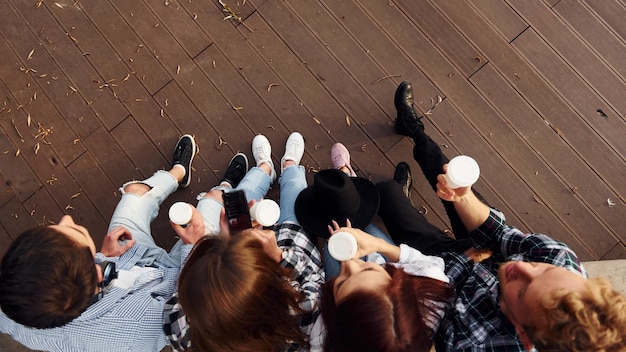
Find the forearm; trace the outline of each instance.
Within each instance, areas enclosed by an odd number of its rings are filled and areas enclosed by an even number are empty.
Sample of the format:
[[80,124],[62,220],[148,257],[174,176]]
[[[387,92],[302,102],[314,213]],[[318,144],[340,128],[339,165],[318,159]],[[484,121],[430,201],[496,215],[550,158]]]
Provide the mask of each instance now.
[[400,247],[389,243],[381,239],[376,239],[380,241],[379,248],[377,252],[383,255],[393,262],[398,262],[400,258]]
[[466,228],[470,232],[476,229],[488,219],[490,212],[490,208],[478,199],[471,190],[462,196],[455,199],[453,203],[458,214]]

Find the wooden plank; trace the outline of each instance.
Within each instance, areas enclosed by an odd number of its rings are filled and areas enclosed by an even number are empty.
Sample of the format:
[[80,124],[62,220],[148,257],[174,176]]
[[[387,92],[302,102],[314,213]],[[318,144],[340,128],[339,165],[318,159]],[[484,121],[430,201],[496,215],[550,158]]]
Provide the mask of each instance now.
[[[548,122],[557,129],[563,132],[565,136],[573,135],[586,147],[577,149],[591,164],[605,158],[604,152],[590,147],[585,141],[589,133],[594,133],[582,119],[572,119],[572,109],[555,91],[553,87],[546,84],[544,79],[517,52],[513,52],[508,45],[502,45],[496,41],[496,37],[490,35],[485,25],[475,21],[465,21],[465,17],[457,16],[453,20],[466,31],[468,35],[480,39],[480,46],[491,55],[497,55],[501,58],[493,62],[496,68],[502,73],[509,83],[513,86],[524,96],[527,101],[532,102],[533,108],[539,112],[544,122]],[[534,127],[539,125],[538,121],[534,121],[531,125],[527,120],[514,126],[528,135],[534,133]],[[600,167],[594,166],[599,172],[609,177],[613,175],[620,177],[623,172],[602,172]],[[448,6],[447,2],[439,3]],[[595,111],[593,117],[598,117]],[[615,140],[610,142],[620,144]],[[461,3],[455,6],[464,6]]]
[[511,8],[504,0],[497,1],[489,0],[471,0],[470,2],[476,12],[478,12],[487,21],[503,36],[510,42],[512,40],[528,28],[528,24],[514,11]]
[[626,15],[626,7],[623,2],[615,1],[605,1],[601,2],[592,0],[583,0],[584,5],[594,11],[604,24],[610,28],[622,41],[626,40],[626,26],[624,26],[624,19]]
[[[58,199],[56,199],[44,188],[40,188],[34,195],[24,202],[22,204],[34,222],[39,226],[44,226],[58,223],[63,215],[68,214],[74,216],[75,215],[73,205],[71,199],[63,200],[59,204]],[[98,219],[94,217],[89,224],[98,224]],[[74,218],[78,221],[82,221],[78,216]],[[86,224],[84,220],[82,224]],[[28,228],[24,228],[21,230],[25,230]]]
[[[253,45],[260,42],[264,32],[269,33],[266,28],[267,24],[259,19],[258,15],[254,15],[246,20],[247,26],[256,29],[251,33],[243,27],[235,28],[231,23],[199,20],[203,27],[210,25],[212,31],[219,33],[214,39],[219,52],[209,49],[196,58],[196,62],[208,77],[212,77],[215,82],[229,82],[243,76],[246,84],[241,86],[221,85],[222,94],[230,96],[232,100],[245,102],[238,112],[244,120],[251,124],[251,129],[267,135],[274,144],[275,154],[280,155],[281,147],[291,131],[302,131],[306,141],[314,141],[317,146],[330,145],[334,143],[323,130],[316,124],[298,98],[294,96],[286,82],[279,77],[272,66],[272,59],[266,60],[255,51]],[[221,15],[214,10],[207,12],[203,6],[197,7],[192,4],[185,4],[192,11],[206,11],[199,13],[199,18],[210,19]],[[306,153],[302,161],[304,165],[317,163],[309,157],[316,149],[307,147]],[[264,100],[262,105],[257,112],[254,104],[260,99]],[[289,52],[281,61],[290,61],[293,57],[293,53]],[[264,40],[262,46],[272,50],[271,44]],[[248,150],[248,141],[242,141],[245,143],[242,150]],[[250,50],[241,50],[247,46]],[[250,113],[263,116],[251,116]],[[277,45],[284,47],[284,42]],[[262,112],[269,108],[270,112]]]
[[[67,108],[60,109],[68,118],[73,117],[74,124],[83,117],[82,123],[94,123],[94,115],[105,124],[112,125],[128,114],[117,100],[111,95],[104,95],[99,88],[100,84],[93,81],[104,81],[89,62],[89,48],[84,46],[91,42],[92,38],[88,37],[80,37],[86,39],[79,41],[81,47],[79,48],[72,38],[77,34],[73,32],[71,38],[69,34],[70,30],[60,27],[59,23],[48,10],[46,6],[35,8],[30,3],[22,1],[16,1],[12,3],[22,16],[33,32],[39,33],[36,47],[40,47],[55,61],[56,65],[42,66],[36,74],[47,74],[52,80],[50,86],[57,87],[54,94],[47,92],[54,89],[48,87],[44,89],[56,105],[63,106],[74,105],[88,106],[92,112],[84,115],[71,115],[72,111]],[[17,44],[22,42],[21,38],[29,31],[15,31],[25,25],[19,24],[8,32]],[[77,13],[81,11],[64,11],[55,6],[51,7],[58,9],[60,14]],[[45,58],[43,52],[32,56],[38,60]],[[87,132],[81,131],[79,135],[86,136],[94,129],[89,128]],[[81,29],[89,27],[81,24]],[[92,54],[97,55],[98,51],[94,50]],[[77,21],[72,21],[74,25],[78,25]],[[24,48],[28,52],[31,48]]]
[[616,245],[611,251],[601,258],[603,260],[623,259],[626,258],[626,245],[622,242]]
[[108,223],[119,201],[120,197],[113,197],[117,192],[118,185],[112,183],[95,159],[90,153],[85,153],[67,168],[68,170],[80,186],[81,192],[74,195],[75,197],[72,201],[79,198],[89,201],[95,208],[94,213],[89,215],[92,217],[100,217],[102,220],[97,227],[92,225],[88,228],[93,239],[96,244],[101,244],[108,229]]
[[[497,41],[497,37],[488,32],[486,25],[474,19],[456,15],[453,21],[465,31],[466,35],[471,36],[481,43],[477,44],[491,57],[497,59],[492,59],[494,66],[507,81],[512,86],[530,102],[541,120],[529,119],[518,121],[514,127],[521,131],[523,135],[532,136],[536,130],[540,130],[540,125],[549,122],[556,132],[562,129],[581,128],[586,125],[580,120],[572,119],[572,110],[536,72],[528,66],[527,62],[509,47]],[[599,169],[595,163],[606,158],[604,152],[594,148],[593,144],[581,141],[581,147],[576,151],[595,168],[597,173],[609,178],[613,177],[622,178],[622,171],[611,173],[603,169]],[[444,12],[451,3],[443,1],[438,3]],[[573,172],[576,170],[563,170],[557,169],[557,172]],[[464,6],[464,3],[455,3],[454,6]],[[563,135],[568,136],[569,134],[566,130]],[[550,153],[550,149],[542,152]],[[611,184],[619,184],[619,182],[611,182]],[[578,178],[574,174],[573,179]]]
[[[401,80],[408,80],[414,82],[413,89],[416,110],[424,113],[433,107],[432,99],[443,94],[437,89],[423,72],[411,62],[409,53],[397,45],[392,45],[390,38],[380,29],[396,25],[392,22],[382,21],[378,18],[370,16],[358,3],[351,1],[334,2],[330,1],[324,4],[329,16],[334,16],[336,20],[353,39],[359,43],[361,52],[372,58],[384,71],[384,75],[371,82],[363,81],[362,85],[370,94],[371,99],[375,100],[390,119],[391,124],[395,118],[396,112],[393,106],[393,93]],[[333,42],[334,35],[324,39],[324,42]],[[385,143],[378,143],[383,149]],[[392,140],[394,145],[398,140]]]
[[[383,67],[383,62],[377,61],[371,53],[377,49],[357,40],[356,37],[366,37],[370,30],[367,22],[360,25],[348,28],[345,19],[354,16],[366,17],[364,11],[350,2],[346,2],[335,8],[335,2],[331,5],[314,2],[307,2],[289,6],[289,11],[293,12],[303,24],[305,30],[307,26],[313,37],[297,47],[292,46],[298,55],[306,58],[307,66],[319,72],[322,84],[328,89],[344,108],[351,119],[373,142],[380,149],[387,150],[397,142],[397,136],[389,133],[389,129],[379,128],[386,115],[386,108],[392,107],[393,93],[397,85],[389,74]],[[319,48],[309,45],[312,41],[320,44]],[[299,43],[291,38],[290,42]],[[325,43],[335,42],[332,46]],[[392,117],[396,117],[394,108]]]
[[[166,28],[191,58],[195,57],[203,50],[212,44],[212,40],[203,32],[196,22],[197,14],[187,12],[180,2],[160,2],[142,1],[154,14],[158,18],[150,22],[159,23]],[[148,21],[146,17],[142,17],[147,23]]]
[[[117,127],[111,131],[111,135],[118,145],[121,150],[125,153],[140,175],[137,179],[144,179],[152,175],[156,170],[163,169],[167,169],[171,161],[167,159],[162,155],[146,133],[140,127],[134,119],[126,119]],[[120,186],[129,179],[116,186]],[[168,146],[173,142],[169,141]],[[174,144],[176,140],[172,139]],[[171,149],[173,150],[173,144]]]
[[[81,35],[87,36],[90,40],[87,44],[92,41],[99,43],[90,60],[98,60],[96,64],[102,71],[102,75],[105,80],[115,79],[120,80],[129,72],[135,72],[136,76],[141,78],[141,83],[149,93],[154,93],[171,79],[166,71],[159,62],[158,55],[135,34],[132,22],[127,23],[108,1],[76,3],[80,11],[64,11],[50,5],[51,10],[60,21],[67,26],[75,26],[78,21],[83,25],[71,33],[80,40]],[[165,33],[165,28],[153,28],[157,32]],[[98,33],[92,32],[92,27],[97,27]],[[118,62],[124,62],[126,65],[119,65]],[[119,89],[126,86],[120,84]],[[89,25],[86,21],[92,22]],[[85,49],[92,50],[87,47]]]
[[116,189],[129,180],[138,179],[142,177],[135,166],[106,129],[101,128],[96,131],[88,138],[82,141],[91,155],[97,162],[102,171],[116,188],[108,196],[113,196],[114,192],[118,193]]
[[[249,71],[255,73],[245,78],[257,95],[261,97],[280,120],[279,124],[284,126],[281,133],[272,138],[275,142],[278,152],[284,142],[289,131],[299,131],[303,133],[307,146],[303,164],[315,168],[328,159],[330,148],[334,141],[327,131],[334,131],[324,120],[329,116],[338,116],[345,117],[346,113],[319,84],[316,78],[303,69],[303,64],[276,35],[258,15],[253,15],[246,21],[255,31],[249,35],[248,43],[232,39],[233,44],[220,43],[220,49],[227,53],[227,62],[223,56],[216,57],[214,69],[213,64],[214,59],[206,55],[201,55],[197,62],[209,76],[214,76],[213,71],[219,71],[226,67],[245,67],[245,72]],[[269,123],[264,124],[264,117],[260,121],[256,121],[258,132],[267,133]],[[252,50],[241,50],[236,44],[250,44],[254,45]],[[212,125],[222,132],[212,119]],[[303,104],[304,100],[309,100],[308,104]],[[225,28],[219,28],[228,33]]]
[[[137,34],[147,46],[164,55],[161,59],[167,70],[178,84],[185,89],[199,92],[205,98],[202,83],[203,77],[199,75],[198,68],[171,36],[162,34],[146,22],[140,22],[133,28]],[[184,133],[193,132],[193,129],[177,131],[176,127],[179,116],[167,115],[168,105],[176,103],[165,97],[161,100],[156,101],[154,97],[145,96],[140,98],[143,101],[127,103],[135,119],[158,146],[169,145],[171,140],[176,140]],[[113,1],[114,6],[118,9],[121,15],[129,22],[134,21],[135,16],[150,18],[151,14],[149,9],[142,4],[137,2]],[[169,158],[171,154],[170,149],[160,149],[162,154]],[[202,119],[195,123],[203,123]],[[190,126],[181,124],[181,126]]]
[[38,146],[46,145],[50,148],[54,149],[62,163],[68,164],[83,151],[80,144],[76,144],[74,148],[64,148],[60,145],[67,143],[73,143],[77,136],[72,129],[51,105],[46,96],[36,89],[30,89],[36,87],[35,82],[32,78],[20,71],[20,59],[14,55],[7,42],[0,38],[0,70],[3,74],[3,80],[6,91],[10,91],[5,95],[17,104],[13,110],[5,115],[7,125],[11,124],[21,132],[20,140],[24,140],[24,149],[31,151],[36,150]]
[[[133,45],[129,39],[123,37],[124,33],[140,42],[134,33],[126,33],[124,28],[115,30],[111,29],[103,34],[111,40],[119,40],[112,42],[113,47],[124,55],[130,55],[129,60],[133,58],[142,57],[141,61],[133,60],[135,64],[143,65],[138,69],[133,66],[119,65],[103,56],[94,57],[97,61],[98,66],[106,70],[108,77],[114,77],[118,83],[116,87],[112,87],[115,96],[123,102],[126,108],[148,133],[152,135],[156,145],[160,145],[161,141],[166,141],[177,138],[180,134],[167,124],[169,120],[160,116],[160,108],[150,95],[150,91],[159,89],[170,79],[167,73],[151,54],[143,54],[147,49],[143,43],[138,45],[132,52],[129,48]],[[84,12],[98,11],[98,22],[103,13],[117,13],[108,3],[104,2],[98,4],[97,8],[86,10]],[[161,119],[162,124],[155,124],[155,119]],[[111,23],[107,22],[105,26],[109,29]],[[161,152],[169,154],[169,151],[162,150]],[[135,74],[128,73],[131,68]],[[120,22],[124,22],[124,18],[119,18]],[[129,18],[133,18],[132,14],[128,14]],[[120,27],[125,27],[120,23]],[[152,60],[150,64],[147,60]]]
[[591,86],[595,88],[604,99],[622,116],[626,116],[626,99],[624,99],[624,81],[599,58],[578,36],[572,33],[571,29],[549,10],[539,3],[514,0],[509,0],[512,6],[554,50],[568,62]]
[[[464,77],[469,77],[489,60],[480,49],[468,41],[448,19],[431,4],[425,1],[406,1],[398,4],[399,9],[408,17],[415,27],[421,31],[446,57],[451,62],[463,73]],[[470,15],[467,12],[463,15]]]
[[11,198],[16,197],[16,196],[12,188],[11,189],[11,184],[4,175],[5,174],[0,173],[0,206],[1,206],[8,202]]
[[[517,172],[537,172],[536,178],[529,177],[525,180],[545,205],[559,217],[566,217],[576,233],[594,233],[594,240],[587,244],[601,255],[613,247],[623,227],[626,226],[626,220],[607,206],[602,206],[607,194],[614,194],[574,151],[562,141],[560,137],[544,126],[533,133],[526,132],[524,136],[529,143],[531,150],[518,149],[505,158],[512,161],[525,156],[516,156],[517,153],[527,153],[538,154],[537,161],[524,163],[525,170],[518,169]],[[506,123],[514,125],[523,120],[533,119],[534,111],[501,77],[489,64],[472,77],[471,81],[491,103],[497,107]],[[590,217],[599,217],[601,221],[589,221]],[[523,131],[520,126],[517,131]],[[553,170],[560,170],[556,174]]]
[[[602,20],[595,17],[592,11],[585,7],[581,2],[565,1],[560,1],[553,9],[560,17],[563,20],[585,41],[586,45],[593,49],[599,59],[606,62],[613,70],[617,72],[623,81],[626,76],[626,50],[626,46],[623,40],[614,35],[604,24]],[[622,12],[626,16],[626,10]]]
[[22,205],[17,198],[13,198],[1,207],[0,208],[0,224],[12,240],[15,240],[23,231],[37,226],[37,224]]
[[[8,120],[4,118],[0,120],[0,128],[2,135],[0,139],[0,162],[2,166],[0,173],[4,179],[4,184],[9,187],[19,200],[23,201],[33,195],[37,190],[43,186],[26,161],[21,153],[21,149],[24,148],[20,142],[12,142],[8,137],[8,133],[14,133],[10,124],[4,123]],[[20,154],[16,156],[17,150],[20,150]]]
[[[4,2],[0,7],[2,12],[8,18],[0,26],[0,31],[6,34],[11,46],[18,56],[14,61],[26,68],[39,69],[36,73],[32,71],[23,76],[20,83],[28,87],[27,91],[31,95],[28,99],[29,104],[33,103],[44,104],[44,111],[48,114],[56,110],[63,116],[67,116],[68,121],[75,121],[69,124],[71,128],[77,135],[87,136],[100,125],[95,113],[87,104],[82,96],[78,94],[68,94],[69,88],[72,84],[62,72],[50,51],[49,38],[43,27],[29,28],[22,18],[8,2]],[[31,11],[32,15],[46,14],[45,11]],[[86,65],[78,65],[73,71],[80,71]],[[37,20],[40,26],[45,25],[45,19]],[[51,89],[51,87],[64,87],[68,89]],[[14,31],[18,28],[24,28],[18,32]],[[37,36],[34,31],[40,31]],[[49,106],[50,102],[54,107]]]
[[[560,59],[533,30],[529,30],[518,37],[512,44],[536,69],[566,100],[568,105],[574,108],[578,113],[584,125],[571,123],[559,126],[571,145],[585,145],[591,138],[598,139],[598,143],[593,145],[601,148],[597,153],[607,153],[605,158],[601,158],[598,163],[611,163],[605,166],[601,164],[601,168],[618,173],[622,168],[614,161],[626,158],[626,144],[621,141],[626,133],[626,121],[620,118],[618,113],[605,104],[605,101],[574,72],[571,67]],[[623,182],[621,177],[612,180],[618,189]],[[600,110],[608,116],[603,117],[596,110]],[[620,191],[626,191],[625,187]]]
[[[328,132],[334,136],[341,136],[341,141],[347,145],[361,145],[368,138],[366,130],[377,126],[368,126],[369,122],[373,122],[376,118],[382,114],[380,109],[367,97],[362,88],[358,86],[350,76],[332,57],[320,42],[312,38],[306,39],[312,35],[301,22],[287,26],[275,27],[273,28],[284,40],[288,40],[292,44],[290,48],[300,60],[307,63],[306,67],[319,83],[320,88],[329,91],[323,95],[331,94],[333,100],[343,107],[344,111],[335,113],[324,112],[318,113],[314,112],[314,116]],[[266,2],[264,7],[259,10],[265,20],[272,21],[273,17],[289,16],[289,9],[272,2]],[[291,82],[290,87],[295,87],[303,82],[294,83],[293,77],[289,77]],[[311,81],[311,76],[307,75],[307,81]],[[277,53],[270,53],[273,58]],[[323,106],[329,106],[327,101]],[[316,87],[312,82],[311,87]]]
[[[193,63],[188,54],[187,56],[184,49],[172,36],[165,26],[160,26],[159,20],[149,8],[142,2],[130,2],[111,0],[111,4],[125,21],[132,25],[132,30],[145,47],[154,54],[163,72],[168,78],[163,80],[157,89],[160,89],[172,79],[180,79],[178,73],[187,71]],[[153,95],[158,90],[149,90]],[[141,17],[141,21],[136,20]]]

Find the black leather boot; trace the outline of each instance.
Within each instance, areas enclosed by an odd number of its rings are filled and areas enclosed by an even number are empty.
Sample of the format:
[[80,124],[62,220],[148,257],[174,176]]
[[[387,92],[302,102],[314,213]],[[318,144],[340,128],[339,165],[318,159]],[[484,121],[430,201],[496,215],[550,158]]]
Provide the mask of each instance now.
[[424,125],[421,121],[422,117],[418,117],[413,107],[414,100],[411,83],[408,81],[403,81],[398,87],[395,93],[394,102],[397,112],[397,117],[394,124],[394,129],[396,133],[411,137],[417,132],[418,128],[424,129]]
[[413,184],[413,180],[411,171],[409,165],[405,162],[399,162],[396,167],[394,173],[393,180],[396,182],[402,187],[402,191],[406,198],[413,204],[410,192]]

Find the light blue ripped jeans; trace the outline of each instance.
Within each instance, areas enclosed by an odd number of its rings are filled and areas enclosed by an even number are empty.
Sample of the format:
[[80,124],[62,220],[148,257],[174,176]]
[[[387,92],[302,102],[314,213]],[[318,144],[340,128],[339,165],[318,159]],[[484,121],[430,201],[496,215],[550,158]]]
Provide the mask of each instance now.
[[[134,240],[148,248],[136,265],[141,266],[150,266],[172,268],[180,267],[182,240],[177,242],[169,253],[164,249],[156,245],[152,236],[150,225],[157,215],[161,204],[168,196],[178,189],[178,181],[169,173],[163,170],[159,170],[147,179],[142,181],[129,181],[120,188],[122,196],[113,214],[109,225],[108,232],[118,226],[122,226],[129,230]],[[151,188],[143,196],[125,192],[124,188],[128,185],[134,183],[147,185]]]

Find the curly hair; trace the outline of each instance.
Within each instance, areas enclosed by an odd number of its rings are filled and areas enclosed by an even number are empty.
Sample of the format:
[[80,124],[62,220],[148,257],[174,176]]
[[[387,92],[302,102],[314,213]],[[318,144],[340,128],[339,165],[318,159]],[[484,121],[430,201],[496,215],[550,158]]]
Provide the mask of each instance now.
[[433,342],[434,330],[442,318],[444,308],[453,296],[452,288],[446,283],[430,278],[410,275],[403,270],[387,264],[385,268],[392,279],[382,292],[364,291],[354,292],[336,304],[333,289],[335,278],[326,282],[323,293],[321,311],[327,331],[324,347],[324,351],[379,351],[392,352],[415,351],[429,351]]
[[307,347],[306,337],[299,327],[300,319],[305,312],[299,305],[301,294],[292,287],[287,278],[293,276],[293,272],[282,267],[265,253],[261,243],[254,237],[236,233],[229,241],[218,237],[207,237],[197,243],[182,271],[179,280],[179,300],[189,324],[191,345],[193,351],[268,351],[283,350],[291,341]]
[[626,296],[615,290],[607,280],[599,278],[592,278],[585,285],[585,290],[577,291],[558,290],[546,296],[541,302],[538,312],[540,321],[545,322],[537,327],[524,326],[524,329],[538,350],[543,352],[562,351],[586,352],[590,351],[615,352],[622,352],[626,350]]
[[51,227],[41,227],[25,231],[13,242],[2,260],[0,268],[0,307],[7,316],[16,322],[26,326],[43,329],[63,326],[79,316],[87,307],[94,294],[97,283],[97,274],[93,255],[88,247],[82,246],[75,241]]

